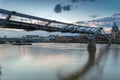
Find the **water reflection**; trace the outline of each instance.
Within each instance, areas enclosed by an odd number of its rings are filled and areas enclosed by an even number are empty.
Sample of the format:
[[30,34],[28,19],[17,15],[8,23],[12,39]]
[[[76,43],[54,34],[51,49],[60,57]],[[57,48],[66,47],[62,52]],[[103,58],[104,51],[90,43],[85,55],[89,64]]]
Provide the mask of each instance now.
[[2,71],[1,70],[1,65],[0,67],[0,80],[1,80]]
[[2,73],[1,71],[2,76],[2,80],[120,80],[119,73],[120,75],[120,69],[119,71],[120,63],[120,53],[119,55],[120,49],[120,45],[111,45],[99,44],[96,45],[97,49],[98,50],[91,50],[87,51],[87,45],[85,44],[58,44],[42,43],[40,44],[34,44],[31,46],[21,46],[17,47],[17,46],[8,45],[0,46],[0,66],[2,66]]
[[59,80],[78,80],[80,76],[81,76],[87,72],[94,64],[95,60],[95,56],[96,50],[95,45],[88,45],[88,51],[89,55],[88,60],[85,66],[81,69],[77,70],[78,71],[66,77],[61,76],[61,73],[58,73]]
[[[86,61],[86,58],[87,54],[85,50],[86,45],[84,44],[67,44],[65,45],[61,44],[43,43],[41,44],[35,44],[31,46],[18,46],[6,45],[5,44],[6,48],[2,48],[5,46],[0,46],[0,65],[2,65],[2,72],[4,72],[4,75],[2,75],[2,79],[17,80],[57,80],[56,73],[56,69],[57,71],[58,67],[65,65],[70,65],[72,66],[67,69],[70,70],[71,70],[71,67],[75,68],[78,61],[81,61],[84,65],[84,61]],[[82,65],[81,62],[80,65]]]
[[117,63],[118,59],[120,55],[119,52],[120,54],[120,50],[119,45],[115,45],[115,43],[112,47],[112,52],[114,53],[112,57],[113,57],[113,62],[116,63]]
[[[107,47],[101,48],[101,49],[99,53],[99,57],[98,55],[97,58],[95,58],[96,54],[96,49],[95,47],[94,49],[95,45],[89,45],[88,48],[88,57],[89,55],[87,63],[82,67],[84,68],[80,68],[75,72],[74,73],[67,75],[69,76],[63,76],[65,77],[61,76],[63,74],[59,72],[58,74],[57,72],[58,80],[80,80],[78,79],[83,80],[88,80],[88,78],[86,79],[84,78],[86,73],[88,73],[90,69],[100,62],[101,58],[102,58],[103,54],[108,53],[109,49],[109,47],[110,45],[105,46]],[[100,71],[104,71],[102,70],[100,69]],[[102,68],[104,68],[103,65]]]

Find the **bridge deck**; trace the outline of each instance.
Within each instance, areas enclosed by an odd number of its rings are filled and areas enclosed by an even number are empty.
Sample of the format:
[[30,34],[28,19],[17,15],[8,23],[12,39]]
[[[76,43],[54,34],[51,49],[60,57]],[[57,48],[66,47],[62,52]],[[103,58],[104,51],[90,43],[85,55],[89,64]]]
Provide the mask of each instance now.
[[0,18],[0,24],[1,28],[8,28],[23,29],[28,31],[37,30],[42,30],[52,32],[58,32],[66,33],[68,32],[73,33],[77,33],[81,34],[79,33],[90,34],[101,34],[101,32],[102,28],[90,27],[77,25],[68,23],[61,22],[53,20],[46,19],[42,18],[29,15],[20,13],[14,11],[10,11],[2,9],[0,9],[0,13],[4,16]]

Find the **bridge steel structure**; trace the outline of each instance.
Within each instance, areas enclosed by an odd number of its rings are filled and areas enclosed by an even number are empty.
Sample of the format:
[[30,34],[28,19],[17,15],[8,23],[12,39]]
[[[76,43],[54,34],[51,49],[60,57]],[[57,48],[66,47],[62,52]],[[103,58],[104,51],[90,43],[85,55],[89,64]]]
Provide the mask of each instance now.
[[109,40],[111,39],[109,38],[104,34],[103,35],[103,31],[104,33],[103,28],[99,27],[92,27],[84,26],[73,24],[61,22],[53,20],[51,20],[43,18],[33,16],[21,13],[15,12],[17,11],[12,11],[1,9],[0,10],[0,28],[8,28],[19,29],[23,29],[27,31],[41,30],[49,32],[56,32],[67,33],[71,33],[86,34],[92,34],[93,36],[100,35],[104,36]]

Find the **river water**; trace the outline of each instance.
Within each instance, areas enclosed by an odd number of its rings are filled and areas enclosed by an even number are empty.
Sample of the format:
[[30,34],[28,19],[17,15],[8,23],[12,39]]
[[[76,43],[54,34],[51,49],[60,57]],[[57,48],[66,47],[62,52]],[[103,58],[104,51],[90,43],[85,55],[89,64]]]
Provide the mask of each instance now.
[[0,45],[0,79],[3,80],[120,80],[120,75],[119,77],[120,71],[120,45],[116,44],[106,45],[108,44],[98,44],[96,45],[97,49],[96,52],[91,53],[87,51],[87,44],[71,43],[37,43],[39,44],[34,44],[30,46],[26,45],[27,46],[20,46],[8,44],[4,44]]

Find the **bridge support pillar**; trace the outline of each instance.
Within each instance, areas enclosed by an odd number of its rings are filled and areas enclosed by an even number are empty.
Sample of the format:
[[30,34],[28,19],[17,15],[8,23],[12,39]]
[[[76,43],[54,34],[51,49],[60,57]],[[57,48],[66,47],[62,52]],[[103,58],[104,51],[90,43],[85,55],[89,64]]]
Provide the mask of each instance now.
[[95,39],[93,37],[89,37],[87,49],[88,50],[89,58],[88,57],[89,65],[93,66],[92,65],[94,64],[96,51],[96,46]]
[[88,46],[87,47],[88,51],[96,51],[96,46],[94,37],[89,37],[88,42]]

